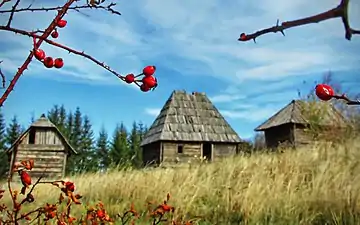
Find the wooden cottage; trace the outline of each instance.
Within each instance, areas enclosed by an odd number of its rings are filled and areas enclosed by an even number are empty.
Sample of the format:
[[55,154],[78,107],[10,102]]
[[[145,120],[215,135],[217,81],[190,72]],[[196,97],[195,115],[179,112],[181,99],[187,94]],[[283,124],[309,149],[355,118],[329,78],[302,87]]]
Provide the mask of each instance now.
[[315,102],[311,103],[300,100],[292,100],[291,102],[255,129],[255,131],[264,131],[267,148],[275,148],[279,146],[297,147],[313,143],[315,139],[309,130],[310,126],[310,119],[312,124],[314,121],[309,116],[309,110],[317,111],[319,116],[316,122],[316,125],[323,130],[343,129],[347,124],[346,120],[339,111],[335,109],[335,107],[328,103],[322,102]]
[[143,160],[145,164],[166,165],[192,161],[195,158],[205,158],[210,161],[216,160],[222,157],[236,154],[242,141],[237,134],[231,127],[204,93],[195,93],[189,94],[184,91],[174,91],[166,102],[161,111],[145,135],[141,144],[143,156]]
[[12,169],[15,162],[32,159],[34,160],[34,167],[30,174],[33,177],[37,177],[41,176],[45,178],[60,178],[64,176],[67,157],[68,157],[72,154],[76,154],[76,152],[69,143],[56,126],[47,119],[43,113],[42,116],[36,121],[22,134],[20,136],[7,151],[10,163],[9,175],[12,179],[14,171]]

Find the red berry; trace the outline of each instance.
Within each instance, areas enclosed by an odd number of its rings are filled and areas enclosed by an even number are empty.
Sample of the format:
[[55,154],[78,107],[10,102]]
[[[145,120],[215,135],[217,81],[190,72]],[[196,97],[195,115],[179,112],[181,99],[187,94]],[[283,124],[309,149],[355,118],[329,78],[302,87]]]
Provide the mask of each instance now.
[[57,26],[61,28],[65,27],[67,23],[67,21],[65,20],[60,20],[57,22]]
[[52,57],[46,57],[43,62],[44,66],[48,68],[52,68],[54,65],[54,61]]
[[143,74],[146,76],[150,76],[154,74],[156,70],[156,67],[154,66],[146,66],[143,70]]
[[57,68],[62,68],[64,64],[63,59],[61,58],[56,58],[54,62],[54,67]]
[[56,30],[51,33],[52,38],[58,38],[59,34]]
[[241,33],[239,40],[244,41],[247,39],[247,35],[245,33]]
[[64,184],[67,190],[73,192],[75,191],[75,186],[73,182],[67,181],[69,182],[65,182],[65,184]]
[[44,59],[46,55],[45,56],[45,52],[41,49],[36,49],[35,48],[34,53],[35,58],[39,60],[40,61]]
[[145,76],[142,80],[143,84],[144,84],[151,89],[152,88],[156,86],[157,84],[157,82],[154,76]]
[[318,98],[324,101],[327,101],[331,99],[334,95],[334,91],[332,87],[328,85],[324,84],[318,84],[317,86],[316,84],[315,92]]
[[143,83],[140,87],[140,90],[144,92],[148,92],[151,88],[147,86],[147,85]]
[[125,82],[129,84],[135,81],[135,77],[134,74],[127,74],[125,77]]

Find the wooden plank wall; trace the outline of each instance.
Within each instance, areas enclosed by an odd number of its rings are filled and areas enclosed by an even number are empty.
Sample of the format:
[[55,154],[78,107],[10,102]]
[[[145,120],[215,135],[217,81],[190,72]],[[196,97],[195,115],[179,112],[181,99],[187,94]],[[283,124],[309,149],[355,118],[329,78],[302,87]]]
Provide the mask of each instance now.
[[225,157],[233,156],[236,155],[237,151],[237,144],[230,144],[214,143],[213,146],[213,161],[217,161]]
[[[56,129],[46,128],[48,129],[42,128],[36,128],[35,139],[35,144],[39,144],[56,145],[61,145],[63,144],[62,139],[61,139],[59,134],[54,130]],[[21,143],[26,144],[30,143],[29,142],[29,131],[24,137],[24,138]]]
[[[29,144],[29,132],[25,135],[23,140],[22,140],[17,148],[15,158],[15,162],[32,159],[34,160],[34,166],[33,170],[29,172],[34,181],[37,177],[42,176],[49,179],[58,179],[64,176],[64,169],[66,165],[66,148],[59,134],[53,129],[49,129],[37,128],[35,134],[35,144]],[[17,180],[18,178],[17,171],[13,176],[13,180]]]
[[[163,149],[163,158],[162,165],[171,165],[185,163],[193,162],[197,161],[201,157],[202,147],[201,143],[186,143],[168,142],[164,142],[162,143]],[[183,153],[178,153],[178,145],[182,145],[183,147]]]

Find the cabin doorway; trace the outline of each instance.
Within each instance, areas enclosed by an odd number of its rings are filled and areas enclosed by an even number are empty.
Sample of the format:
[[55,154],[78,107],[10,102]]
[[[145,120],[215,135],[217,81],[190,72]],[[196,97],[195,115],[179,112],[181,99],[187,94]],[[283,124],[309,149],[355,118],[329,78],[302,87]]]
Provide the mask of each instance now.
[[204,142],[206,143],[203,143],[202,148],[202,157],[206,157],[206,160],[211,161],[212,159],[212,144],[208,142]]

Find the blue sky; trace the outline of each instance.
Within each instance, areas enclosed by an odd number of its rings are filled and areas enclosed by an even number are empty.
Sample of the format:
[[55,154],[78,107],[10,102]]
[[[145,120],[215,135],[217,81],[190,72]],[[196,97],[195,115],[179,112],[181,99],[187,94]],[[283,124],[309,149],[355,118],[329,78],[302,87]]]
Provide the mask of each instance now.
[[[343,26],[339,19],[287,30],[285,38],[280,34],[268,34],[257,39],[257,43],[236,41],[241,32],[249,33],[274,25],[278,18],[282,21],[295,19],[325,11],[337,5],[340,0],[291,0],[228,1],[212,0],[133,0],[119,2],[117,8],[124,15],[116,16],[100,11],[82,11],[92,16],[90,18],[71,10],[65,18],[68,22],[68,26],[59,31],[60,36],[56,41],[78,50],[83,50],[122,74],[140,72],[145,65],[156,65],[159,87],[153,92],[143,93],[134,86],[125,84],[108,72],[85,59],[45,44],[42,47],[48,55],[64,58],[65,66],[62,70],[46,69],[39,62],[34,61],[22,77],[3,107],[3,111],[8,121],[15,113],[23,125],[28,125],[32,114],[36,117],[47,111],[55,104],[64,104],[66,108],[74,110],[78,106],[93,121],[95,133],[103,126],[111,133],[118,122],[123,121],[129,127],[134,119],[150,125],[173,90],[183,89],[187,91],[205,92],[232,126],[242,138],[249,138],[254,135],[253,129],[297,96],[297,89],[306,92],[312,88],[315,80],[319,80],[324,73],[331,70],[336,80],[349,90],[357,91],[360,83],[360,36],[354,36],[352,41],[345,40]],[[1,67],[9,81],[26,58],[33,42],[30,38],[2,31],[0,42],[0,58],[3,62]],[[19,13],[15,15],[13,27],[30,30],[45,29],[54,16],[56,12],[40,13]],[[350,23],[355,28],[360,28],[360,4],[353,0],[350,4]],[[36,0],[34,5],[53,6],[65,3],[59,0],[45,1]],[[3,25],[9,15],[0,15],[0,21]],[[31,1],[23,1],[22,6],[27,6]]]

